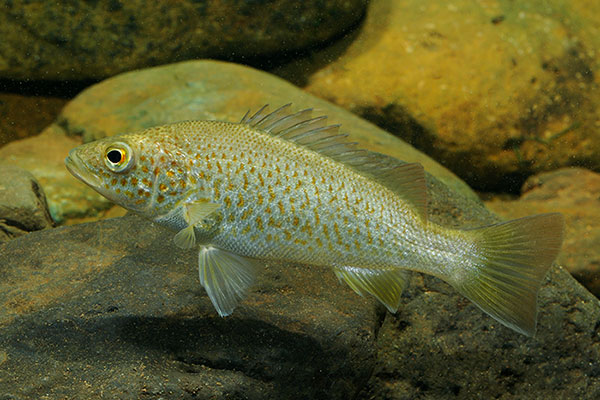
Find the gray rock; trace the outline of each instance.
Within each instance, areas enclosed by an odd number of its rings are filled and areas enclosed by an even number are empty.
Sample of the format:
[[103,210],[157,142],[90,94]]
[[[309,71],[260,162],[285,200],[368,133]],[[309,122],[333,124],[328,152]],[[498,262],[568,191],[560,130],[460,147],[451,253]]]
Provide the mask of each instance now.
[[[398,315],[387,314],[371,299],[361,298],[339,283],[327,268],[307,268],[291,265],[268,265],[255,288],[230,318],[220,319],[196,279],[196,256],[173,247],[172,234],[134,216],[125,217],[34,233],[0,245],[0,303],[0,395],[10,398],[140,398],[330,399],[355,397],[372,399],[435,398],[594,398],[600,395],[598,360],[600,356],[600,303],[560,268],[553,269],[541,290],[538,335],[533,340],[501,326],[440,280],[415,274]],[[473,198],[459,195],[428,175],[430,219],[446,225],[473,227],[498,220]]]
[[17,398],[145,398],[149,399],[234,398],[254,399],[275,398],[304,398],[343,399],[353,395],[367,380],[375,363],[375,339],[381,313],[377,314],[374,302],[360,298],[342,285],[328,269],[308,269],[297,266],[268,265],[253,290],[232,316],[224,319],[217,315],[197,279],[197,254],[178,250],[172,243],[173,234],[135,216],[126,217],[55,229],[34,234],[0,245],[0,304],[0,397],[11,395]]
[[251,60],[257,62],[275,54],[288,57],[289,53],[317,45],[341,34],[357,23],[364,14],[367,0],[305,0],[300,3],[286,0],[263,1],[227,0],[159,2],[135,1],[71,1],[67,4],[37,0],[13,0],[3,2],[0,13],[0,77],[22,79],[75,79],[104,78],[124,71],[193,58],[225,58],[235,60]]
[[44,193],[41,187],[32,175],[28,172],[18,167],[0,166],[0,242],[22,235],[28,232],[44,229],[53,226],[53,222],[49,214]]

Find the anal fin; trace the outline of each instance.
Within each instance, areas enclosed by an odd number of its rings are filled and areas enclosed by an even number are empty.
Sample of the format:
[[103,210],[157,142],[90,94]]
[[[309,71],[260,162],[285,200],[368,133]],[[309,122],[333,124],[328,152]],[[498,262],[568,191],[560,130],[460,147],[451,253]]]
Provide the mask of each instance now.
[[231,314],[237,305],[245,296],[249,287],[254,283],[256,271],[256,261],[210,246],[201,246],[199,254],[199,276],[201,284],[205,289],[211,301],[219,315],[223,317]]
[[334,272],[339,279],[344,281],[357,293],[362,296],[368,294],[372,295],[383,304],[390,312],[395,313],[399,307],[402,292],[408,281],[408,272],[397,268],[381,269],[371,269],[346,266],[341,267],[334,267]]

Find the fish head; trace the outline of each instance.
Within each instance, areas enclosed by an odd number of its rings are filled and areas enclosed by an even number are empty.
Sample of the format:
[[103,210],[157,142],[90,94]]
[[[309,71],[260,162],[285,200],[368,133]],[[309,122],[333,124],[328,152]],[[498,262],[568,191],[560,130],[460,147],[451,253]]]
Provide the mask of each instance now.
[[148,217],[152,217],[161,214],[166,214],[176,201],[181,193],[180,188],[174,188],[173,169],[182,171],[176,166],[180,161],[174,162],[173,152],[169,151],[153,142],[150,137],[138,134],[123,134],[102,139],[78,146],[70,151],[65,161],[67,169],[77,178],[113,202],[129,210]]

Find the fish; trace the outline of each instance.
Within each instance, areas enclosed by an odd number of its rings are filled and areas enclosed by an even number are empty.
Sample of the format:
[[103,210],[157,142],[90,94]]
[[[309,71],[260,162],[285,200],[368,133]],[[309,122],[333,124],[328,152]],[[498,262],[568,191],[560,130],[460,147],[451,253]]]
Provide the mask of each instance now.
[[385,155],[359,148],[335,125],[327,124],[327,116],[312,117],[312,108],[293,112],[287,103],[271,113],[266,106],[253,113],[247,112],[239,123],[220,121],[184,121],[104,138],[72,149],[65,160],[67,169],[76,177],[110,200],[137,214],[172,230],[174,243],[181,248],[197,252],[200,282],[220,317],[230,315],[247,294],[262,266],[273,262],[326,267],[361,296],[373,296],[393,314],[399,309],[403,290],[412,271],[430,274],[445,281],[489,315],[504,325],[527,336],[535,335],[537,316],[537,293],[562,244],[564,220],[560,213],[541,214],[472,229],[455,229],[434,223],[427,218],[427,195],[425,171],[420,163],[407,163]]

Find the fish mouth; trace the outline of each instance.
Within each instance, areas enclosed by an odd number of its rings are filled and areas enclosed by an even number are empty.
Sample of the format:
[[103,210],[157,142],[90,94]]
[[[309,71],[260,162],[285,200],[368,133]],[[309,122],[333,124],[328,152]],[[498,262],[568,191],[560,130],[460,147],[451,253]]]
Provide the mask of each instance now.
[[78,179],[95,189],[100,185],[101,181],[100,177],[94,173],[89,169],[85,163],[74,150],[71,150],[65,160],[65,164],[68,171],[74,176]]

